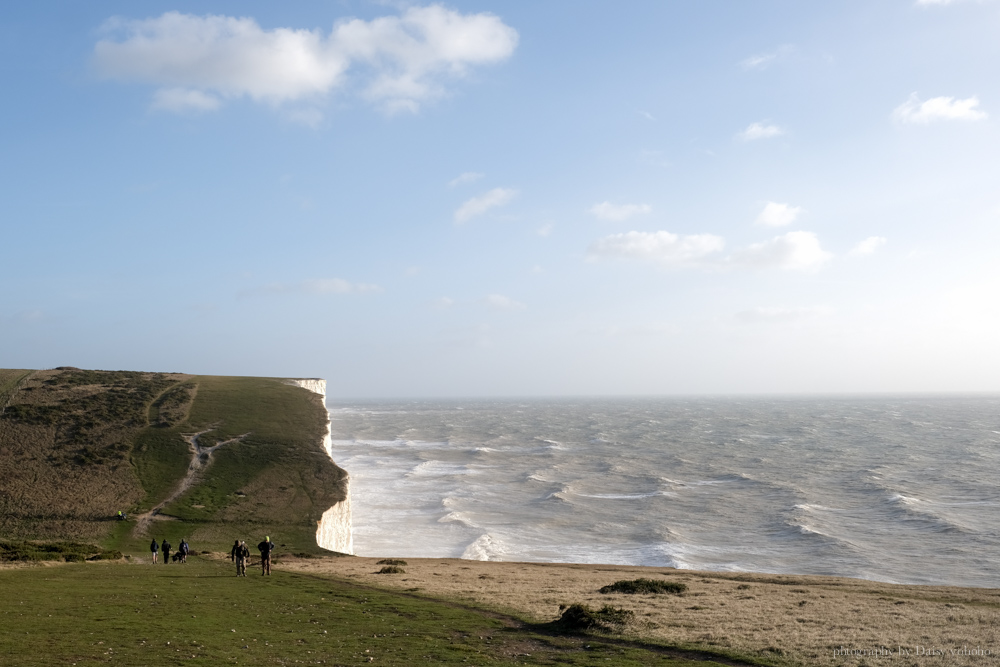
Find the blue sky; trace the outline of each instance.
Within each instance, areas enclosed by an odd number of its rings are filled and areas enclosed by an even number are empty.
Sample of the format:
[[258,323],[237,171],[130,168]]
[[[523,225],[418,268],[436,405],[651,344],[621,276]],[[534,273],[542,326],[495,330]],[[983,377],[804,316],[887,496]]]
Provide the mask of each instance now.
[[326,377],[334,397],[1000,391],[1000,187],[1000,3],[983,0],[826,3],[776,2],[302,2],[291,8],[260,2],[26,3],[3,12],[2,33],[0,339],[3,367],[45,368],[60,365],[219,374]]

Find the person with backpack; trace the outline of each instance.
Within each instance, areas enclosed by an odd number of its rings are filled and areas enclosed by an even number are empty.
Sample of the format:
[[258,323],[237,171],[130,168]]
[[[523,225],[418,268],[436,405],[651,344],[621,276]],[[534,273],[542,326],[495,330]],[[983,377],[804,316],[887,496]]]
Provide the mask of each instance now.
[[270,541],[269,536],[266,536],[264,541],[258,544],[257,547],[260,553],[262,570],[262,575],[270,575],[271,558],[271,554],[274,549],[274,543]]
[[154,537],[150,545],[150,549],[152,556],[152,563],[155,564],[157,563],[157,559],[159,548],[159,546],[157,542]]
[[171,546],[169,542],[164,538],[161,545],[161,550],[163,551],[164,557],[163,563],[168,564],[169,562]]
[[181,562],[186,564],[186,559],[189,552],[189,546],[187,542],[186,543],[186,538],[182,538],[182,539],[179,545],[179,552],[181,555]]

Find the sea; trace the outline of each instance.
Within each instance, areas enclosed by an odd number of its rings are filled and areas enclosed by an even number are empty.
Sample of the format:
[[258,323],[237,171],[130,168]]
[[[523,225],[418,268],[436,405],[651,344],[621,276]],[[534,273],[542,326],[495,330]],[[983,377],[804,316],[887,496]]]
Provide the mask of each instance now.
[[911,396],[903,397],[761,398],[674,398],[330,402],[333,458],[350,473],[355,553],[360,555],[410,557],[456,557],[481,560],[621,564],[736,572],[834,575],[897,583],[1000,587],[1000,396]]

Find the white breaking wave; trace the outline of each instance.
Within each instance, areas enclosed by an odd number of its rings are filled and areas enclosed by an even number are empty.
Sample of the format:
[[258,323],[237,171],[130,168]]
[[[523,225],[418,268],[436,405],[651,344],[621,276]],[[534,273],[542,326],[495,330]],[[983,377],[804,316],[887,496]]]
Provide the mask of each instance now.
[[462,553],[461,558],[469,560],[490,561],[504,560],[503,556],[505,555],[507,551],[501,542],[496,538],[489,534],[483,534],[467,547]]

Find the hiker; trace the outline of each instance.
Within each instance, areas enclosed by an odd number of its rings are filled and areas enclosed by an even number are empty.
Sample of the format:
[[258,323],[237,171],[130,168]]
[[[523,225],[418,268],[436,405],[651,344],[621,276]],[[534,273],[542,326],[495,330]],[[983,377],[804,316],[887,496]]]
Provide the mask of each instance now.
[[124,521],[125,517],[123,512],[119,510],[117,513],[117,520],[120,521]]
[[182,563],[186,563],[186,559],[189,552],[189,546],[187,542],[186,543],[186,538],[182,538],[182,539],[179,545],[180,560]]
[[237,570],[237,576],[246,576],[246,562],[250,555],[249,549],[244,542],[236,539],[230,553],[231,561],[235,562]]
[[155,564],[157,563],[157,558],[158,554],[159,546],[157,542],[154,537],[150,545],[150,549],[152,556],[152,563]]
[[246,567],[250,557],[251,553],[249,548],[244,541],[240,541],[239,547],[237,553],[237,557],[236,561],[237,565],[237,575],[246,577]]
[[270,541],[269,536],[265,536],[265,540],[258,544],[257,547],[260,553],[262,570],[262,575],[270,575],[271,553],[274,548],[274,543]]
[[164,564],[168,564],[170,555],[171,546],[168,541],[164,538],[161,545],[161,549],[164,555],[164,561],[163,559]]

